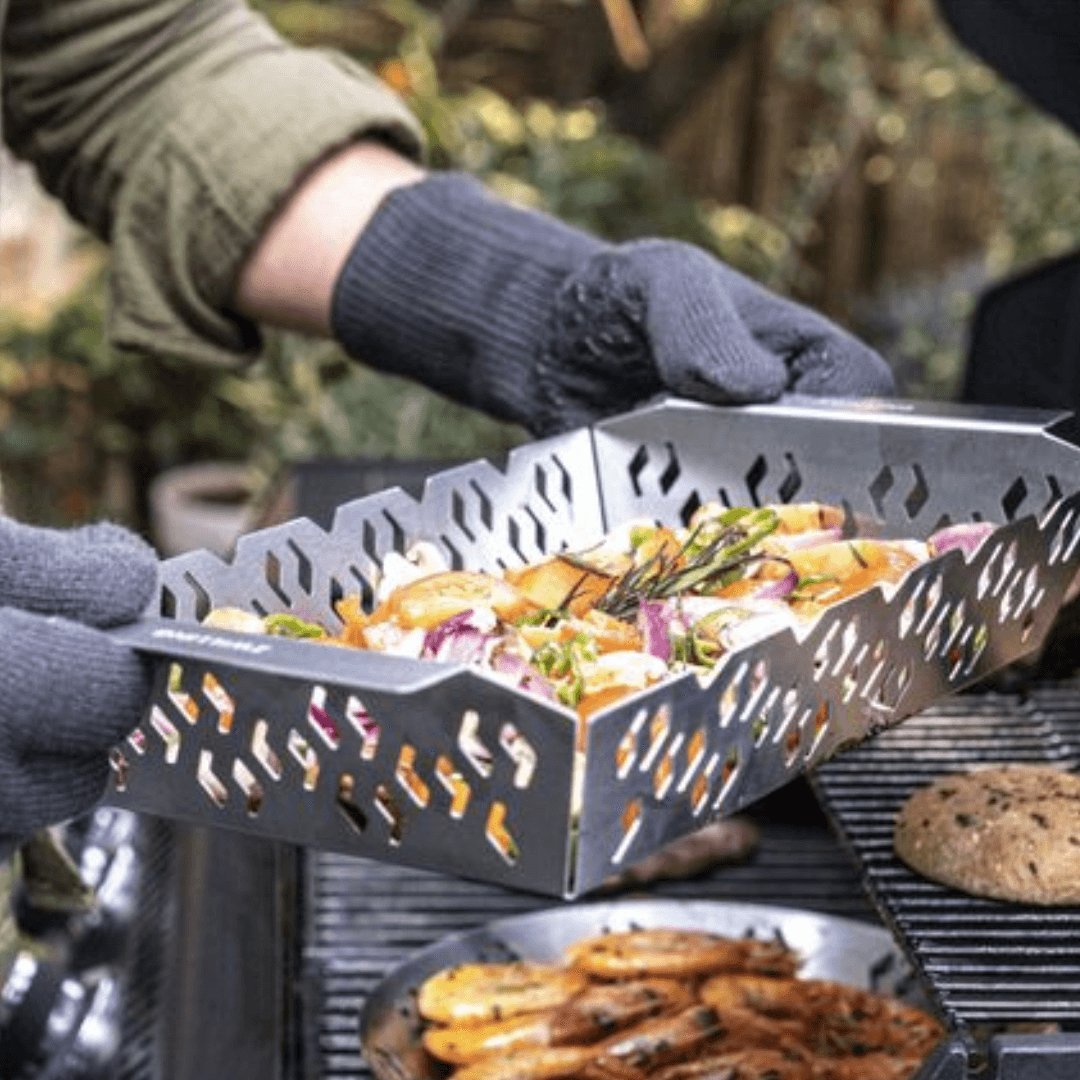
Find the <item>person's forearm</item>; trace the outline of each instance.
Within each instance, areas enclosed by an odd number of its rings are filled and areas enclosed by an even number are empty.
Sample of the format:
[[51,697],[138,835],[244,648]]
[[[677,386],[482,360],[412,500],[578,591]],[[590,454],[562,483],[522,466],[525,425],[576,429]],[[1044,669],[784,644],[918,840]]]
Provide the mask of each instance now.
[[244,266],[237,283],[235,301],[237,312],[262,323],[327,336],[330,332],[330,308],[334,286],[350,250],[386,195],[397,188],[420,181],[425,174],[420,167],[380,143],[366,142],[342,150],[312,171],[272,220]]

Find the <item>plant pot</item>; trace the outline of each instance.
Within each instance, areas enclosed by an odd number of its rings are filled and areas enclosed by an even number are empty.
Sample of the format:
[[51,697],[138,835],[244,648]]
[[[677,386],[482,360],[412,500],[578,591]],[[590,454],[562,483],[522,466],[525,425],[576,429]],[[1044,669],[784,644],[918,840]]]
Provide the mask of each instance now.
[[204,547],[222,556],[230,553],[238,537],[256,525],[256,512],[253,502],[256,486],[251,470],[243,464],[207,462],[173,468],[165,471],[154,480],[150,488],[151,530],[156,547],[163,558]]

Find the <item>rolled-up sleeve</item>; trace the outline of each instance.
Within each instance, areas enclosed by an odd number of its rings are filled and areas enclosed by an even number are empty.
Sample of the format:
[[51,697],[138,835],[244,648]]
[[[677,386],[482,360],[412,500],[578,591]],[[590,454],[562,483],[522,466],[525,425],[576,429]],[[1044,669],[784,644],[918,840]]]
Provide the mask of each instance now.
[[110,336],[118,347],[203,360],[233,361],[258,349],[257,328],[229,310],[240,268],[277,209],[314,166],[343,145],[364,137],[381,138],[411,156],[420,153],[419,127],[403,103],[369,72],[339,54],[291,47],[239,0],[12,0],[0,67],[3,80],[4,135],[14,152],[34,163],[46,187],[62,199],[74,216],[110,242],[112,250]]

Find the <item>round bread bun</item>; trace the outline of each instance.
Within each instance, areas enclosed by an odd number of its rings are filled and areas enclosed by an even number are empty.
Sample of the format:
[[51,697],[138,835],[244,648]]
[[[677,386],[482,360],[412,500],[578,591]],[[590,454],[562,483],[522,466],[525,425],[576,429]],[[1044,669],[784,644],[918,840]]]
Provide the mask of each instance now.
[[917,873],[970,894],[1004,900],[1043,905],[1080,904],[1080,777],[1050,766],[1011,765],[946,776],[915,792],[904,804],[895,823],[894,844],[897,855]]

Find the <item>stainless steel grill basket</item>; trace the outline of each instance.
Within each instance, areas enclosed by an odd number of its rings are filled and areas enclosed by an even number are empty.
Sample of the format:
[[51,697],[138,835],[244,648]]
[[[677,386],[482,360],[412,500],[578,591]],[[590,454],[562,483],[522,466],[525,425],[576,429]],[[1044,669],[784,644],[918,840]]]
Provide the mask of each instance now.
[[[164,563],[159,610],[119,635],[159,660],[145,723],[114,753],[110,801],[130,808],[567,897],[578,895],[671,839],[750,803],[811,766],[1039,647],[1080,563],[1080,457],[1061,414],[881,403],[812,402],[730,409],[671,401],[516,450],[502,471],[482,460],[433,476],[419,501],[396,489],[344,504],[327,533],[304,518],[242,538],[228,563],[202,551]],[[799,638],[787,630],[726,656],[706,681],[685,674],[626,699],[590,718],[579,741],[577,716],[477,670],[307,643],[205,630],[197,622],[212,606],[291,612],[335,626],[334,601],[353,592],[370,602],[382,558],[423,538],[439,545],[454,566],[494,571],[593,542],[608,528],[635,516],[685,522],[701,503],[758,504],[806,499],[843,504],[852,520],[883,535],[924,537],[946,523],[982,519],[999,525],[970,559],[956,550],[916,568],[890,595],[876,589],[831,608]]]

